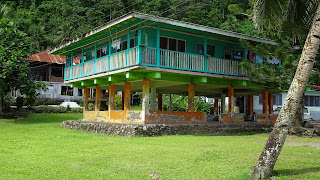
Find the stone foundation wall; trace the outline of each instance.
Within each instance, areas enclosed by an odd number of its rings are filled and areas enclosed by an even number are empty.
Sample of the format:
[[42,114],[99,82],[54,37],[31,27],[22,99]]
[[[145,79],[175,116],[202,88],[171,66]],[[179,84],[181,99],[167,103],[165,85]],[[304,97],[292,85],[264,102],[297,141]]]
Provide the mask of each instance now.
[[149,113],[150,114],[146,115],[146,119],[145,123],[148,124],[199,124],[206,123],[207,121],[207,117],[206,113],[198,112],[183,112],[165,111],[149,111]]
[[120,136],[150,136],[173,135],[200,134],[205,134],[218,135],[226,133],[251,132],[267,132],[272,130],[271,125],[266,125],[254,123],[232,124],[223,124],[225,123],[217,124],[195,124],[191,125],[187,124],[165,125],[166,124],[119,124],[99,122],[94,122],[90,121],[80,120],[73,121],[69,120],[70,121],[65,121],[60,125],[66,128],[87,131],[87,132],[104,134]]

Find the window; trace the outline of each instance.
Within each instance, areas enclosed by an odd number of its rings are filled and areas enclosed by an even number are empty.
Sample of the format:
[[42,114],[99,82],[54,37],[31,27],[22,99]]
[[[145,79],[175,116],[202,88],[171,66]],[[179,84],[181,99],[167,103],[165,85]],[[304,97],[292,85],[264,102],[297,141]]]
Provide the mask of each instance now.
[[163,49],[171,50],[173,51],[186,52],[186,42],[184,40],[180,40],[171,38],[164,37],[160,37],[160,48]]
[[248,51],[248,54],[247,57],[248,55],[247,59],[251,62],[256,62],[256,53],[252,51]]
[[259,104],[260,106],[263,102],[263,100],[262,96],[259,96]]
[[130,48],[136,47],[135,46],[135,38],[131,38],[130,41]]
[[83,89],[79,89],[78,87],[78,96],[83,96]]
[[[282,104],[282,94],[274,94],[273,97],[273,105],[281,106]],[[259,104],[261,105],[263,100],[262,96],[259,96]]]
[[309,99],[310,105],[310,106],[314,106],[314,101],[315,97],[314,96],[310,96],[310,101]]
[[108,53],[108,46],[103,46],[105,47],[102,47],[98,49],[97,50],[97,58],[99,58],[107,55]]
[[126,50],[127,48],[128,41],[127,43],[127,41],[123,41],[122,43],[121,41],[120,47],[120,51]]
[[72,65],[71,62],[71,56],[67,56],[66,59],[66,66],[69,67]]
[[169,49],[167,48],[168,42],[168,38],[162,37],[160,37],[160,48],[163,49]]
[[225,58],[228,59],[234,59],[238,60],[243,59],[243,51],[241,50],[235,49],[225,48]]
[[309,106],[309,96],[304,96],[305,104],[305,106]]
[[61,86],[61,95],[72,96],[73,96],[73,88],[68,86]]
[[305,104],[305,106],[320,106],[319,97],[320,96],[304,96]]
[[[197,54],[204,55],[204,45],[202,44],[197,44]],[[210,45],[207,45],[207,55],[214,56],[214,46]]]
[[273,105],[282,105],[282,95],[280,94],[274,94],[273,97]]

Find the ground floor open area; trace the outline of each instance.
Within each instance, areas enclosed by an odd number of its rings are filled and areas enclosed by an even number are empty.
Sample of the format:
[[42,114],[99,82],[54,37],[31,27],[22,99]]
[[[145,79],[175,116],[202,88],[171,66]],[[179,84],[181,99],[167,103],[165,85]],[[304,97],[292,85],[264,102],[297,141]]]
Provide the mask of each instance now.
[[[249,168],[255,164],[265,144],[268,134],[227,134],[223,136],[193,135],[164,136],[150,137],[122,137],[88,133],[82,131],[66,129],[59,125],[63,121],[82,118],[82,114],[30,114],[26,119],[0,119],[1,132],[0,137],[0,179],[147,179],[153,179],[148,175],[157,173],[161,179],[249,179]],[[320,162],[319,158],[320,154],[320,138],[302,138],[289,136],[274,169],[277,174],[277,179],[320,179]]]

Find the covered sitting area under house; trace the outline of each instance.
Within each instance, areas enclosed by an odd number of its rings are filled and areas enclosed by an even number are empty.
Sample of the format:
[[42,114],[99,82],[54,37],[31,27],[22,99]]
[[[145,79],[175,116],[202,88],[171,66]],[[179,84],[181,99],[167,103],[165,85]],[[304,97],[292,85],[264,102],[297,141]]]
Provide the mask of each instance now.
[[[254,43],[266,43],[276,45],[276,43],[267,39],[257,38],[241,34],[184,22],[165,18],[157,17],[139,13],[129,13],[89,32],[50,51],[50,53],[68,56],[64,75],[65,83],[69,83],[76,87],[84,89],[84,107],[83,118],[92,121],[101,121],[113,123],[162,124],[199,124],[224,123],[241,123],[247,121],[254,121],[264,124],[271,124],[275,122],[277,116],[273,114],[273,93],[280,93],[276,90],[266,89],[248,80],[245,71],[238,66],[242,59],[248,58],[248,50],[241,46],[239,40],[245,39]],[[188,96],[188,103],[187,112],[162,111],[162,94],[175,94]],[[215,99],[214,108],[214,115],[218,121],[209,121],[207,113],[195,112],[194,102],[195,96],[203,96]],[[131,92],[142,92],[142,111],[130,111]],[[263,95],[263,114],[253,114],[253,95],[259,95]],[[115,93],[123,91],[123,110],[115,110]],[[104,111],[100,109],[101,104],[102,90],[106,90],[108,94],[108,110]],[[89,88],[96,89],[94,110],[89,111]],[[234,113],[235,97],[237,97],[238,113]],[[80,59],[81,64],[74,64],[72,59]],[[227,106],[224,105],[228,96]]]

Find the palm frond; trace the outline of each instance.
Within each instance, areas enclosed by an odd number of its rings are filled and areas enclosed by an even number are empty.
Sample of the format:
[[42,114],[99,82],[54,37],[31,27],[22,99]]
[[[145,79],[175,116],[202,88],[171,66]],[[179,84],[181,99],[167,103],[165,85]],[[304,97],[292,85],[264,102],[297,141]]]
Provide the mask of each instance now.
[[253,20],[256,26],[261,29],[265,30],[268,32],[279,32],[287,34],[294,37],[298,37],[300,41],[305,38],[311,25],[315,12],[319,2],[318,0],[254,0],[253,16]]

